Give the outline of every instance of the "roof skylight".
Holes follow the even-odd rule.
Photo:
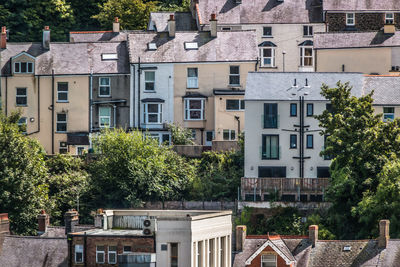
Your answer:
[[[188,50],[197,50],[198,48],[198,43],[196,42],[185,42],[185,49]]]
[[[157,47],[156,43],[149,42],[148,45],[148,50],[156,50],[157,48]]]
[[[117,53],[105,53],[100,56],[102,56],[102,60],[117,60],[118,58],[118,57]]]

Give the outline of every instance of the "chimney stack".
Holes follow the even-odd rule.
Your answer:
[[[318,240],[318,225],[310,225],[309,228],[309,240],[311,241],[312,245],[312,247],[316,247],[315,246]]]
[[[244,225],[240,225],[236,226],[236,251],[243,251],[244,244],[246,237],[247,227]]]
[[[2,49],[6,49],[7,45],[7,35],[6,26],[3,26],[1,29],[1,35],[0,48]]]
[[[102,209],[98,209],[95,216],[94,221],[94,226],[97,228],[102,228],[103,226],[103,220],[104,214]]]
[[[115,16],[113,24],[113,28],[112,28],[114,33],[119,33],[120,31],[120,26],[119,19],[120,18],[116,17]]]
[[[49,50],[50,48],[50,30],[49,26],[45,26],[43,30],[43,37],[42,44],[43,48]]]
[[[385,249],[387,246],[388,242],[390,238],[389,233],[389,227],[390,221],[388,220],[380,220],[379,225],[379,232],[380,232],[378,240],[378,247],[381,248]]]
[[[170,19],[168,21],[168,30],[169,36],[170,38],[174,38],[175,37],[176,27],[176,23],[174,17],[174,15],[172,14],[170,14]]]
[[[38,222],[38,233],[39,235],[43,234],[47,231],[47,227],[48,227],[50,223],[49,220],[49,216],[43,209],[40,214],[37,216]]]
[[[217,37],[217,22],[216,15],[214,12],[212,15],[211,13],[210,26],[210,36],[213,37]]]
[[[73,232],[76,225],[78,225],[79,221],[78,213],[75,209],[71,209],[67,211],[64,216],[65,224],[65,234],[67,234]]]

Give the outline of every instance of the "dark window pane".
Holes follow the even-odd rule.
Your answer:
[[[297,148],[297,135],[290,135],[290,148]]]
[[[17,97],[16,100],[16,104],[19,105],[27,105],[27,97]]]
[[[272,36],[272,27],[263,27],[263,35],[266,36]]]
[[[28,63],[24,62],[19,63],[21,64],[21,73],[26,73],[27,71],[27,64]]]
[[[258,170],[258,175],[259,177],[270,178],[285,178],[286,176],[286,167],[268,167],[260,166]]]
[[[66,121],[66,114],[62,113],[58,113],[60,114],[57,114],[57,121]]]
[[[277,104],[275,103],[267,103],[265,104],[264,105],[264,128],[277,128],[277,119],[278,115],[277,112]]]
[[[330,176],[330,174],[329,167],[317,167],[317,178],[329,178]]]
[[[262,159],[279,159],[279,136],[277,135],[263,135],[262,138]]]
[[[201,119],[201,111],[190,111],[190,119]]]
[[[148,114],[148,122],[153,123],[154,123],[158,122],[158,114]]]
[[[206,141],[211,142],[213,139],[213,132],[211,131],[207,131],[206,134]]]
[[[313,135],[307,135],[306,143],[306,147],[309,148],[313,148]]]
[[[18,62],[14,64],[14,72],[20,72],[20,63]]]
[[[154,90],[154,82],[146,82],[145,86],[145,90]],[[104,93],[105,96],[107,93]]]
[[[189,108],[192,109],[201,109],[201,100],[190,100],[189,103]]]
[[[25,95],[26,95],[26,90],[28,89],[24,88],[17,88],[17,94],[18,96]]]
[[[223,130],[223,139],[225,140],[229,140],[229,130]]]
[[[233,75],[229,76],[229,84],[232,85],[239,85],[240,83],[240,76],[231,76]]]
[[[58,85],[58,91],[68,91],[68,83],[64,82],[60,82],[56,85]]]
[[[240,109],[244,110],[245,108],[245,102],[246,101],[242,100],[240,102]]]
[[[313,116],[313,105],[314,104],[311,103],[307,104],[307,116]]]
[[[297,116],[297,105],[296,103],[292,103],[291,105],[290,103],[290,116]]]
[[[28,72],[31,73],[33,72],[33,63],[28,63]]]
[[[230,74],[239,74],[239,66],[230,66]]]
[[[226,100],[226,110],[239,110],[239,100],[228,100],[230,99]]]
[[[151,113],[158,113],[158,104],[148,104],[148,112]]]

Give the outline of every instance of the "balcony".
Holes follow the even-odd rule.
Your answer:
[[[310,201],[315,202],[321,202],[325,201],[325,192],[329,185],[329,178],[251,178],[242,178],[241,183],[241,199],[247,201],[279,201],[294,202],[301,201],[306,202]]]

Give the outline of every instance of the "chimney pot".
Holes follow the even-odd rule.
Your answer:
[[[390,239],[389,230],[390,221],[388,220],[380,220],[379,225],[379,230],[380,232],[378,240],[378,247],[381,248],[386,248],[389,240]]]
[[[170,14],[170,19],[168,20],[174,20],[174,14]]]
[[[244,246],[245,238],[246,240],[247,227],[244,225],[239,225],[237,226],[236,227],[236,251],[242,251]]]
[[[119,23],[119,19],[120,18],[116,17],[114,18],[114,22]]]
[[[213,13],[211,15],[211,20],[216,20],[216,15],[217,14]]]
[[[47,214],[46,214],[45,210],[41,210],[40,214],[37,216],[38,222],[38,233],[39,235],[43,234],[47,231],[47,227],[48,227],[50,223],[49,219],[49,215]]]
[[[6,26],[3,26],[1,29],[1,33],[0,48],[2,49],[6,49],[7,45],[7,33]]]
[[[312,247],[316,247],[315,246],[318,240],[318,225],[310,225],[309,228],[309,240],[311,241],[312,245]]]

